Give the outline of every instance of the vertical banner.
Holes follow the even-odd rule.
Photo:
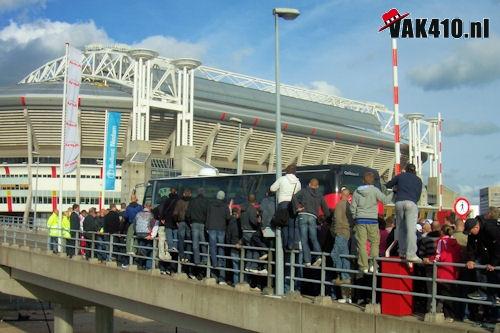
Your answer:
[[[64,135],[64,149],[62,158],[64,162],[62,174],[67,174],[71,172],[76,168],[81,147],[79,138],[78,121],[78,99],[82,73],[82,69],[83,55],[81,51],[70,46],[69,48],[68,46],[66,79],[65,86],[66,84],[65,104],[65,108]]]
[[[103,177],[104,191],[115,190],[116,166],[116,159],[118,139],[119,127],[120,127],[121,113],[119,112],[106,112],[106,127],[105,132],[104,157],[103,164],[104,168],[103,173]]]

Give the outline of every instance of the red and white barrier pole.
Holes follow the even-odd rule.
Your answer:
[[[400,135],[399,112],[399,98],[398,75],[398,63],[397,42],[396,38],[392,38],[392,54],[393,76],[393,86],[394,108],[394,130],[395,152],[395,167],[394,165],[395,174],[398,175],[401,170],[400,164],[401,160],[400,145]]]
[[[441,211],[443,207],[443,180],[442,173],[443,169],[442,164],[442,122],[441,113],[438,113],[438,192],[439,190],[438,197],[438,201],[439,211]]]

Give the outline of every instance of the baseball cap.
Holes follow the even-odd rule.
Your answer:
[[[475,227],[479,222],[476,218],[470,218],[465,221],[464,229],[463,233],[468,235],[469,234],[471,229]]]

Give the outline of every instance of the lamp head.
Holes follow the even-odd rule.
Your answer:
[[[300,14],[299,10],[292,8],[274,8],[273,11],[273,15],[277,15],[277,16],[282,18],[286,20],[293,20],[300,15]]]

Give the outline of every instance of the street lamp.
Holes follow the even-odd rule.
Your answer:
[[[237,160],[237,173],[238,175],[242,173],[243,169],[243,165],[240,166],[241,146],[241,126],[243,121],[240,119],[235,117],[231,117],[229,120],[232,122],[237,123],[238,125],[238,141]]]
[[[36,169],[35,189],[34,201],[35,201],[34,207],[33,222],[33,226],[36,226],[37,207],[38,197],[38,190],[39,164],[39,159],[40,153],[35,151],[31,153],[37,156]]]
[[[292,8],[273,8],[273,14],[275,18],[275,76],[276,106],[276,146],[275,150],[276,162],[276,179],[280,178],[282,171],[281,148],[281,126],[280,91],[280,78],[279,55],[279,31],[278,22],[280,17],[286,20],[293,20],[300,15],[299,10]],[[284,263],[282,242],[281,233],[281,228],[277,227],[276,232],[276,295],[284,295]]]

